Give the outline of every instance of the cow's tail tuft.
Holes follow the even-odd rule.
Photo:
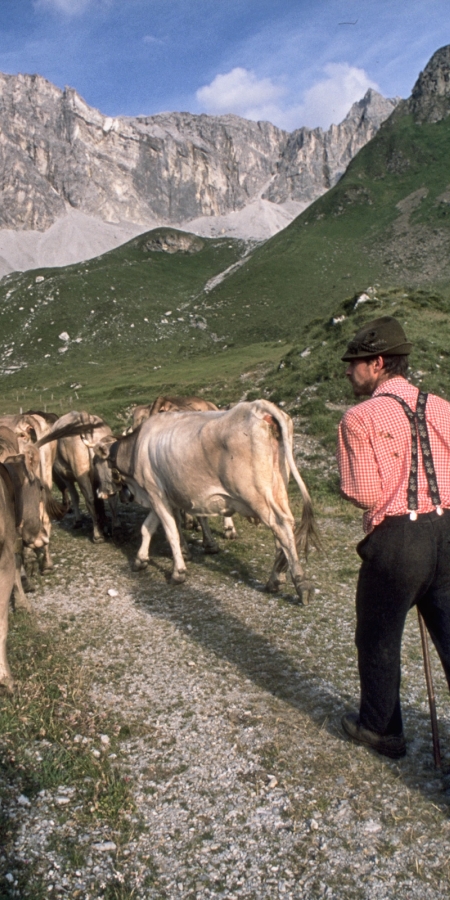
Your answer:
[[[316,524],[311,502],[306,502],[303,506],[301,521],[296,524],[294,531],[297,552],[299,556],[303,553],[306,559],[307,559],[311,545],[315,547],[319,552],[323,550],[320,537]],[[274,572],[278,574],[288,571],[288,562],[282,547],[277,552],[274,564]]]
[[[48,486],[44,485],[43,487],[45,495],[45,506],[48,516],[52,519],[60,521],[68,511],[68,507],[66,505],[61,503],[54,498]]]
[[[312,544],[318,551],[322,550],[321,541],[314,514],[312,504],[310,500],[306,501],[304,500],[301,520],[296,526],[294,532],[296,543],[297,552],[303,552],[306,559]]]

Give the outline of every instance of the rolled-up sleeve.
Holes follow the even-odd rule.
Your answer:
[[[377,505],[382,495],[382,485],[379,471],[372,444],[366,429],[354,414],[351,409],[344,416],[339,426],[338,436],[337,459],[340,477],[340,488],[342,496],[359,508],[368,510]]]

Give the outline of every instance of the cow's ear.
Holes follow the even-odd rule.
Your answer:
[[[25,474],[28,474],[27,469],[25,457],[24,453],[12,455],[3,460],[4,463],[13,467],[15,474],[19,481],[22,486],[25,479]]]
[[[28,450],[24,450],[23,456],[24,460],[25,469],[30,483],[34,482],[36,475],[34,468],[36,462],[32,452]]]
[[[94,455],[102,459],[107,459],[109,455],[109,446],[108,446],[101,442],[98,442],[94,447]]]

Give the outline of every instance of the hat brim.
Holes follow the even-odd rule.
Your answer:
[[[350,361],[358,359],[367,359],[379,356],[386,357],[384,356],[410,355],[412,348],[412,343],[408,342],[404,342],[394,347],[390,347],[383,351],[368,351],[362,349],[356,352],[346,352],[341,359],[343,361]]]

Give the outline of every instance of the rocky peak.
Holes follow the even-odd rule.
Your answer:
[[[289,136],[272,180],[263,196],[275,203],[280,203],[293,200],[305,202],[305,206],[336,184],[357,152],[373,137],[380,126],[392,113],[399,102],[399,98],[387,99],[370,88],[361,100],[353,104],[345,119],[338,125],[331,125],[328,130],[302,128],[292,132]]]
[[[415,84],[410,99],[406,101],[407,111],[413,114],[416,120],[421,123],[426,122],[438,122],[450,114],[450,45],[446,45],[435,52],[425,68],[420,74]]]
[[[401,101],[401,97],[390,98],[386,98],[373,89],[369,88],[363,98],[353,104],[342,124],[347,122],[370,123],[373,128],[378,129],[395,108]]]

